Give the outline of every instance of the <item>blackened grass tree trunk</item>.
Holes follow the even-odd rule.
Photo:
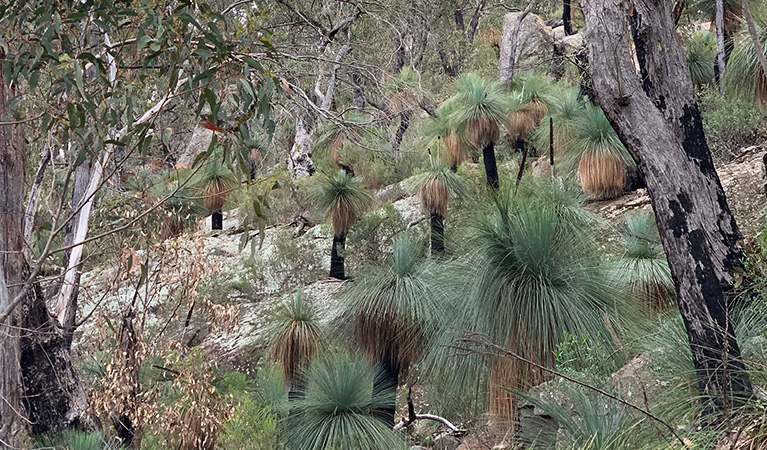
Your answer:
[[[440,255],[445,253],[444,221],[444,217],[438,212],[430,212],[430,229],[431,233],[430,240],[432,255],[438,254]]]
[[[492,189],[497,191],[500,186],[496,159],[494,149],[494,141],[489,141],[482,147],[483,161],[485,166],[486,178],[487,183]]]
[[[742,269],[743,253],[737,243],[741,236],[728,205],[704,136],[701,118],[674,25],[670,2],[662,0],[637,0],[629,7],[621,0],[584,0],[582,4],[588,31],[587,40],[595,90],[601,106],[635,160],[641,173],[645,176],[659,231],[675,284],[678,304],[686,327],[703,403],[703,414],[711,422],[751,395],[751,385],[740,357],[740,352],[729,317],[730,299],[733,292],[733,271]],[[641,73],[636,72],[631,44],[626,35],[629,26]]]
[[[329,275],[330,277],[342,280],[346,279],[345,274],[344,252],[345,250],[346,234],[338,235],[334,234],[332,243],[331,256],[331,263]]]
[[[563,0],[563,7],[562,18],[564,30],[566,36],[573,34],[572,26],[571,21],[571,0]]]

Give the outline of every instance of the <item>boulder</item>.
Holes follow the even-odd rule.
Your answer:
[[[557,26],[552,29],[552,34],[554,38],[558,41],[561,41],[567,36],[564,29],[564,26]]]
[[[563,55],[567,56],[571,56],[579,52],[585,48],[585,39],[582,31],[568,36],[564,36],[561,40],[561,51]]]
[[[543,21],[540,17],[534,14],[528,14],[523,20],[519,31],[516,52],[516,60],[515,71],[528,71],[535,70],[548,72],[551,65],[551,61],[554,54],[554,44],[555,40],[551,29]],[[511,60],[511,54],[512,36],[519,17],[521,13],[509,13],[505,15],[500,50],[500,72],[508,71]]]

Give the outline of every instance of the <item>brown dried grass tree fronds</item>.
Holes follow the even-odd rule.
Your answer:
[[[304,298],[304,294],[300,291],[279,305],[272,315],[268,352],[271,359],[281,364],[283,371],[284,384],[294,387],[297,381],[296,376],[318,352],[322,341],[322,334],[318,323],[319,319],[310,301]]]
[[[620,196],[623,191],[625,183],[625,171],[623,161],[618,157],[611,155],[607,155],[589,152],[582,155],[579,162],[578,169],[578,178],[584,192],[591,198],[595,200],[602,200],[615,198]]]
[[[565,167],[572,169],[577,168],[578,178],[582,188],[592,199],[599,200],[611,199],[621,195],[625,184],[625,167],[634,163],[601,109],[597,105],[587,104],[582,113],[573,123],[574,133],[570,150],[564,159]]]

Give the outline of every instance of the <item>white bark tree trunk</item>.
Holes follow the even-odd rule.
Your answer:
[[[725,59],[725,48],[724,25],[724,13],[723,0],[715,0],[715,25],[717,45],[717,79],[719,90],[721,95],[725,95],[726,90],[725,88],[724,77],[726,64]]]
[[[41,154],[41,160],[37,170],[35,178],[29,195],[24,218],[24,241],[26,246],[29,247],[34,227],[35,218],[38,206],[42,185],[46,170],[51,160],[50,136]]]

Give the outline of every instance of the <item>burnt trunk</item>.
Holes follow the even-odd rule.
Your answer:
[[[329,276],[341,280],[345,280],[344,256],[343,255],[345,247],[346,234],[338,236],[334,235],[332,244],[331,257],[331,263]]]
[[[679,308],[685,324],[702,398],[703,413],[709,423],[725,414],[751,394],[751,386],[743,365],[730,316],[733,294],[733,272],[742,270],[743,253],[738,244],[741,236],[728,205],[703,132],[701,117],[673,22],[670,3],[663,0],[637,0],[629,18],[635,52],[623,36],[627,27],[625,6],[622,0],[587,0],[582,3],[589,35],[587,39],[595,89],[600,104],[645,177],[657,224],[675,284]],[[635,55],[642,73],[637,75],[634,63]]]
[[[563,0],[563,7],[562,18],[565,35],[568,36],[572,34],[571,15],[571,0]]]
[[[431,251],[433,256],[443,255],[445,251],[444,224],[443,216],[435,211],[430,214],[431,242]]]
[[[489,142],[482,148],[484,166],[485,166],[486,177],[487,183],[492,189],[497,190],[499,189],[499,181],[497,169],[497,165],[494,150],[494,142]]]
[[[4,314],[19,292],[19,287],[23,280],[23,254],[24,184],[26,169],[26,153],[23,130],[23,125],[0,125],[0,314]],[[0,325],[0,399],[0,445],[18,449],[24,424],[23,411],[21,404],[22,389],[20,363],[20,308],[16,307],[10,315]],[[0,122],[13,121],[12,117],[6,106],[6,101],[16,94],[13,89],[9,88],[2,73],[0,73]],[[4,51],[0,48],[0,58],[5,56]]]
[[[392,391],[392,401],[387,407],[381,408],[380,413],[386,424],[392,429],[395,423],[394,418],[396,410],[396,391],[398,386],[400,369],[400,365],[397,361],[392,361],[388,358],[384,358],[381,362],[381,372],[374,382],[373,392],[381,392]]]
[[[211,229],[214,230],[222,230],[223,228],[223,217],[221,209],[216,211],[214,211],[211,215]]]
[[[121,403],[112,416],[111,420],[117,436],[125,447],[140,448],[141,430],[137,429],[131,418],[131,411],[137,403],[137,397],[140,392],[139,365],[136,352],[139,344],[133,323],[135,310],[131,307],[129,311],[123,318],[118,340],[120,364],[126,372],[124,380],[125,384],[122,388],[124,393],[121,397]]]
[[[22,304],[22,327],[20,360],[25,391],[23,402],[32,424],[31,428],[32,434],[54,433],[71,426],[93,428],[97,425],[88,412],[89,397],[72,362],[70,347],[71,341],[69,335],[59,330],[54,318],[49,314],[41,288],[34,283]]]

